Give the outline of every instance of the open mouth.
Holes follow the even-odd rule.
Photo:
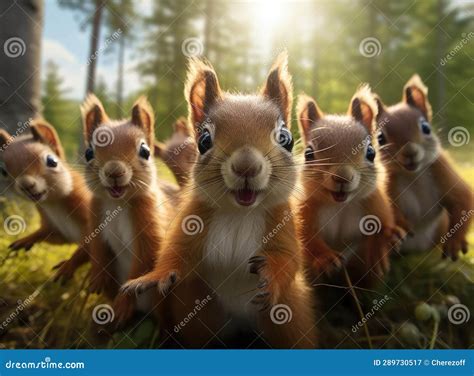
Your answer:
[[[418,167],[418,163],[414,162],[411,162],[403,165],[406,170],[411,171],[415,171]]]
[[[124,186],[113,186],[111,187],[107,187],[107,190],[111,197],[114,198],[118,198],[122,197],[125,193],[126,191],[126,187]]]
[[[336,202],[343,202],[347,200],[348,196],[348,192],[340,191],[337,192],[331,191],[331,194],[333,198]]]
[[[233,192],[237,203],[240,205],[245,206],[249,206],[255,203],[256,200],[258,195],[258,191],[253,190],[246,187],[243,188]]]
[[[25,192],[29,199],[36,202],[41,200],[44,196],[46,192],[46,191],[36,193],[32,193],[28,191],[25,191]]]

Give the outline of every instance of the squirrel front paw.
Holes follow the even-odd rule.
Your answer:
[[[99,294],[105,291],[107,287],[116,285],[116,282],[107,270],[96,271],[92,270],[90,278],[89,290],[91,293],[95,293]]]
[[[314,256],[311,261],[311,265],[314,270],[319,274],[330,274],[334,271],[340,269],[344,263],[342,254],[335,251],[325,251],[323,252],[317,252]]]
[[[13,251],[17,251],[23,249],[26,251],[28,251],[32,248],[35,243],[35,241],[27,237],[21,239],[19,239],[11,243],[8,248],[12,250]]]
[[[267,257],[258,255],[260,256],[254,256],[249,259],[249,269],[250,273],[258,275],[259,279],[257,285],[257,294],[251,299],[251,303],[258,307],[259,311],[266,311],[271,305],[276,304],[279,295],[277,286],[275,286],[275,281],[269,273],[268,268]]]
[[[465,255],[468,251],[468,245],[467,241],[464,237],[458,236],[454,236],[447,239],[442,248],[443,254],[443,258],[450,257],[455,262],[458,258],[458,252],[461,251]]]
[[[73,276],[76,270],[76,265],[70,260],[72,259],[68,259],[60,262],[53,267],[52,270],[56,270],[53,280],[54,282],[58,282],[62,284],[64,284],[70,280]]]
[[[129,295],[133,294],[137,295],[142,293],[152,288],[157,287],[163,295],[166,295],[170,290],[173,285],[177,283],[179,279],[179,273],[175,270],[164,272],[164,273],[152,271],[142,276],[135,279],[130,280],[120,287],[120,293],[122,294]]]
[[[390,249],[396,251],[397,253],[400,249],[408,233],[405,229],[397,225],[393,226],[395,227],[386,228],[384,233],[388,243]]]

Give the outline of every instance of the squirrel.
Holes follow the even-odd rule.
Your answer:
[[[226,344],[240,332],[257,332],[271,347],[315,347],[316,340],[313,296],[303,275],[302,255],[297,237],[290,198],[297,180],[297,168],[292,156],[293,139],[290,130],[292,91],[291,77],[287,71],[287,54],[282,54],[274,64],[259,95],[230,94],[221,90],[216,73],[210,64],[196,59],[190,60],[185,93],[189,109],[189,121],[193,125],[199,156],[193,170],[194,189],[186,199],[176,220],[172,222],[164,245],[154,268],[150,273],[126,283],[121,289],[124,294],[140,293],[156,286],[167,296],[170,320],[167,331],[175,325],[169,336],[179,335],[178,342],[191,347],[209,346],[213,338]],[[182,326],[179,322],[191,312],[195,312],[197,317]],[[206,296],[206,305],[201,304]],[[200,301],[199,309],[194,309]]]
[[[459,251],[467,254],[468,246],[466,238],[471,220],[473,205],[473,197],[472,190],[456,171],[448,154],[442,147],[440,141],[431,125],[432,117],[432,109],[428,99],[428,89],[417,74],[414,74],[404,86],[402,102],[388,107],[384,105],[380,97],[376,96],[378,108],[377,123],[378,130],[377,138],[382,159],[388,174],[388,191],[394,208],[397,224],[411,234],[401,246],[401,252],[422,252],[430,250],[442,242],[442,258],[450,257],[454,262],[458,257]]]
[[[389,270],[389,254],[392,248],[397,246],[405,235],[401,229],[396,227],[389,200],[386,193],[383,167],[376,155],[376,151],[372,143],[372,136],[377,108],[368,85],[362,85],[351,99],[347,115],[327,115],[322,112],[314,99],[305,95],[299,97],[297,108],[299,126],[305,148],[304,155],[305,160],[301,177],[304,198],[300,200],[300,234],[306,253],[307,264],[311,272],[318,274],[329,273],[347,264],[351,273],[361,283],[374,281]]]
[[[192,168],[197,156],[197,146],[192,136],[193,134],[192,128],[191,128],[185,117],[180,117],[173,125],[173,133],[171,137],[163,143],[159,142],[155,142],[154,149],[154,154],[163,160],[164,162],[174,175],[180,187],[184,186],[188,183]]]
[[[150,150],[154,143],[154,113],[147,99],[141,96],[133,106],[130,119],[116,121],[110,120],[98,98],[90,93],[81,107],[86,145],[85,155],[86,165],[85,172],[86,180],[93,194],[92,203],[94,210],[91,223],[94,235],[90,242],[91,267],[90,288],[92,292],[103,293],[112,300],[115,317],[113,325],[120,327],[124,326],[136,311],[148,313],[152,310],[154,302],[151,294],[137,298],[118,294],[118,287],[129,279],[138,277],[152,269],[154,261],[163,241],[163,225],[176,201],[177,187],[158,181],[152,152]]]
[[[54,279],[65,281],[71,278],[78,267],[88,261],[88,255],[87,244],[82,241],[88,233],[90,212],[91,195],[81,174],[73,170],[66,161],[64,151],[59,138],[53,126],[48,123],[43,119],[37,118],[30,122],[31,135],[22,135],[15,138],[0,128],[0,142],[3,146],[0,157],[3,164],[0,168],[0,173],[20,195],[34,203],[40,215],[41,221],[40,228],[31,234],[10,244],[9,248],[13,251],[23,250],[28,251],[36,244],[43,241],[52,244],[76,243],[80,245],[70,259],[62,262],[54,267],[57,271]]]

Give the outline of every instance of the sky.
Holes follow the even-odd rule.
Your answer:
[[[44,66],[49,59],[59,66],[59,74],[64,80],[64,87],[68,90],[67,97],[80,100],[84,98],[87,66],[87,62],[89,58],[89,46],[90,28],[81,30],[77,13],[70,10],[59,7],[56,0],[46,0],[45,5],[44,26],[43,30],[42,73],[44,77],[45,71]],[[117,62],[113,52],[108,54],[101,50],[98,55],[98,76],[102,77],[110,90],[114,90],[116,83]],[[124,90],[126,95],[140,87],[140,77],[133,71],[134,62],[132,54],[127,54],[125,69],[125,80],[126,84]],[[146,12],[151,10],[149,0],[139,0],[136,4]],[[102,44],[108,36],[106,29],[102,28]],[[113,47],[113,42],[109,45]]]

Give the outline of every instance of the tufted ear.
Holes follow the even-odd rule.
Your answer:
[[[321,119],[323,117],[323,113],[321,112],[314,99],[308,96],[304,95],[300,95],[298,98],[297,110],[298,118],[298,124],[300,132],[303,138],[304,144],[307,145],[311,140],[311,130],[317,120]]]
[[[47,122],[43,119],[38,118],[31,121],[30,130],[32,134],[35,141],[48,145],[61,159],[65,159],[65,154],[63,149],[58,135],[54,127]]]
[[[292,79],[288,71],[288,56],[286,52],[282,52],[277,58],[268,75],[262,93],[266,97],[274,102],[279,108],[287,126],[289,129],[291,126],[291,112],[293,91],[292,90]]]
[[[219,100],[222,95],[217,76],[212,66],[198,59],[192,58],[189,62],[187,78],[185,88],[185,95],[188,102],[190,117],[190,121],[195,130],[197,131],[200,124],[205,120],[212,105]]]
[[[0,150],[2,150],[3,151],[8,144],[11,143],[12,137],[6,130],[2,129],[0,129]]]
[[[357,91],[354,95],[352,99],[349,107],[348,114],[361,123],[367,129],[370,134],[374,131],[374,120],[377,115],[377,105],[373,96],[370,88],[368,84],[363,84]]]
[[[81,106],[81,110],[83,121],[84,135],[84,139],[87,143],[91,143],[93,132],[102,124],[110,120],[109,119],[104,109],[102,104],[98,98],[94,94],[89,94],[84,102]]]
[[[423,114],[428,121],[431,121],[432,113],[431,105],[428,100],[428,88],[424,84],[418,74],[414,74],[404,86],[403,97],[403,101],[409,105],[418,108]]]
[[[377,108],[377,110],[376,121],[379,121],[387,111],[387,108],[380,98],[378,94],[373,93],[373,97],[375,101]]]
[[[192,129],[189,124],[186,118],[182,117],[179,117],[173,125],[173,129],[174,133],[180,133],[186,136],[192,136]]]
[[[132,114],[131,123],[136,126],[143,130],[147,138],[147,142],[150,146],[154,144],[154,138],[155,140],[154,131],[154,125],[155,121],[154,116],[154,112],[149,102],[143,95],[135,103],[132,108]]]

